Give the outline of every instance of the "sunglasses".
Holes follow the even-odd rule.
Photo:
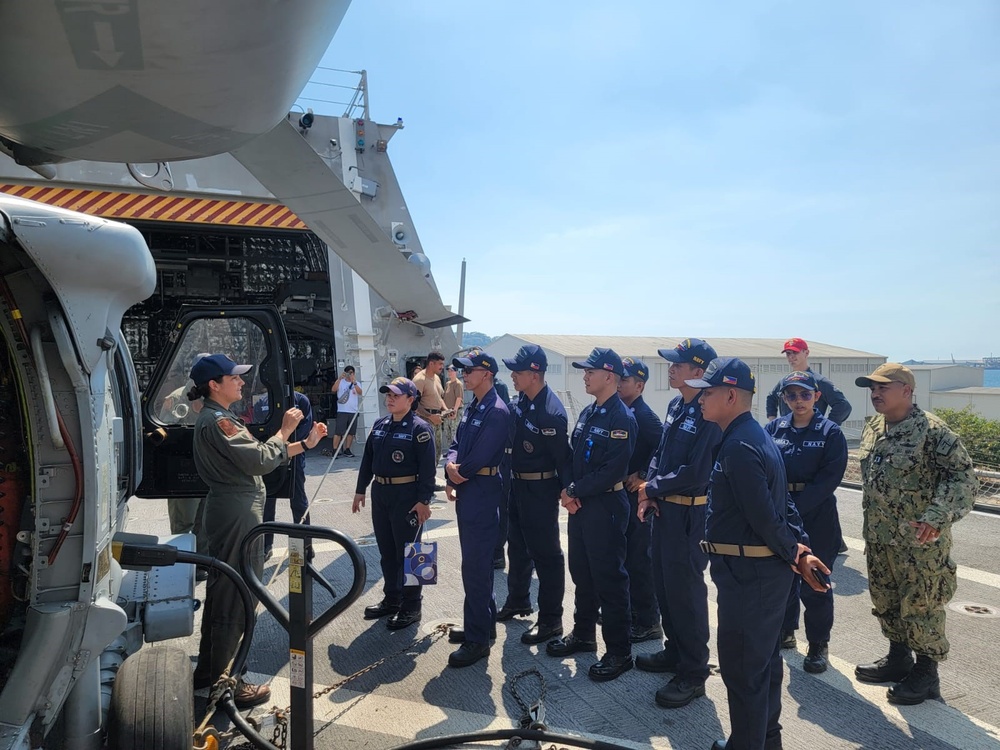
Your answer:
[[[815,391],[802,390],[804,391],[792,392],[786,391],[782,394],[785,400],[791,402],[798,401],[796,400],[808,401],[812,400],[815,394]]]
[[[462,375],[469,375],[474,372],[478,371],[483,372],[487,371],[487,368],[479,367],[467,367],[462,369]]]

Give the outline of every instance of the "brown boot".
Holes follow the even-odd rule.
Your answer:
[[[241,680],[238,684],[234,694],[234,701],[237,708],[244,709],[259,705],[267,702],[270,698],[271,692],[269,686],[265,685],[259,685]]]

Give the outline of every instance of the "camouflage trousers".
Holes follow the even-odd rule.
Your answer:
[[[879,620],[883,634],[892,642],[904,643],[916,652],[940,662],[946,658],[949,650],[949,643],[945,635],[946,605],[954,595],[956,588],[956,565],[950,558],[950,546],[939,543],[921,546],[883,545],[868,542],[866,552],[870,593],[873,605],[873,613]]]
[[[442,456],[446,454],[454,438],[461,418],[462,411],[461,408],[454,418],[447,418],[443,420],[441,427],[441,442],[438,443],[438,453]],[[435,429],[435,439],[438,439],[437,427]]]

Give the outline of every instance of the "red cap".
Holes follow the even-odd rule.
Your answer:
[[[791,338],[785,342],[782,352],[783,353],[790,351],[798,353],[808,350],[808,346],[805,340],[798,338]]]

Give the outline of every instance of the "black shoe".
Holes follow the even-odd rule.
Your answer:
[[[889,702],[898,705],[917,705],[930,698],[940,698],[940,684],[938,673],[937,662],[924,655],[918,655],[914,666],[904,680],[888,689],[887,696]]]
[[[207,581],[209,576],[209,572],[207,568],[200,567],[196,569],[196,574],[195,576],[196,582],[202,582]]]
[[[421,610],[416,610],[406,612],[400,611],[392,615],[387,621],[387,628],[390,630],[399,630],[407,627],[419,621],[421,617]]]
[[[687,705],[696,698],[705,695],[705,686],[703,682],[691,682],[679,676],[676,676],[655,693],[655,701],[657,705],[667,708],[679,708]]]
[[[452,667],[459,668],[469,666],[490,654],[490,646],[487,644],[480,644],[469,642],[464,642],[458,649],[449,655],[448,664]]]
[[[806,672],[817,674],[825,672],[828,666],[828,645],[826,642],[816,643],[810,642],[807,654],[803,662],[803,668]]]
[[[436,484],[434,488],[435,493],[436,492],[444,492],[447,490],[447,486],[443,484]]]
[[[634,662],[631,654],[623,656],[607,654],[600,660],[589,667],[588,674],[591,680],[599,682],[608,681],[615,679],[622,674],[632,669]]]
[[[904,644],[891,642],[889,654],[873,663],[864,665],[858,665],[855,670],[855,678],[862,682],[876,684],[890,682],[898,683],[906,679],[914,665],[914,661],[909,648]]]
[[[532,607],[515,607],[505,604],[497,613],[496,619],[500,622],[508,621],[512,619],[516,616],[529,616],[534,613]]]
[[[393,615],[400,611],[400,605],[397,603],[392,603],[382,600],[379,604],[371,606],[365,607],[364,612],[364,619],[369,620],[379,619],[387,615]]]
[[[783,750],[782,743],[780,735],[773,738],[765,738],[764,750]],[[718,740],[712,745],[711,750],[727,750],[727,740]]]
[[[465,642],[465,632],[463,627],[459,626],[453,626],[449,632],[448,638],[449,642],[459,644]],[[497,635],[495,624],[490,633],[490,640],[495,642]]]
[[[776,737],[764,737],[764,750],[782,750],[781,743],[781,736],[780,734]],[[712,750],[726,750],[726,740],[717,740],[712,743]]]
[[[639,643],[654,640],[661,640],[663,637],[663,632],[660,624],[654,624],[649,626],[633,625],[630,631],[630,642],[635,643]]]
[[[838,551],[838,555],[842,555],[848,553],[849,549],[845,541],[842,540]]]
[[[561,623],[544,624],[539,622],[530,629],[521,635],[520,639],[522,643],[529,644],[537,644],[549,641],[563,635],[563,628]]]
[[[506,561],[503,552],[498,555],[494,555],[493,560],[493,568],[499,570],[503,570],[506,566]]]
[[[797,642],[794,630],[782,630],[780,636],[780,649],[795,649],[797,646]]]
[[[564,637],[549,642],[546,646],[546,653],[551,656],[561,657],[571,655],[580,652],[597,652],[597,646],[596,640],[588,640],[582,639],[572,633]],[[629,659],[631,663],[631,657]]]
[[[344,449],[341,453],[340,455],[346,457],[352,458],[357,457],[349,450],[351,449]]]
[[[659,673],[668,672],[675,672],[678,666],[679,658],[675,652],[668,652],[665,648],[651,655],[643,654],[636,657],[635,662],[636,667],[642,671]]]

